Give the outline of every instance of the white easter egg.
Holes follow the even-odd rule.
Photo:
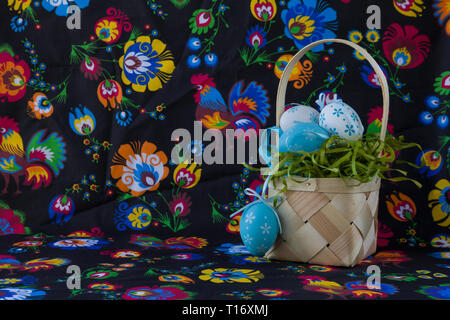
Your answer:
[[[299,123],[318,123],[319,119],[319,112],[315,109],[311,107],[303,105],[297,104],[290,104],[286,109],[281,116],[280,121],[280,127],[283,132],[287,130],[295,125]]]
[[[364,132],[364,127],[356,111],[352,107],[341,101],[334,101],[324,107],[320,113],[319,120],[319,125],[328,131],[329,135],[338,135],[345,139],[356,140],[362,136]]]
[[[274,244],[278,234],[279,228],[278,219],[270,206],[260,201],[256,201],[245,209],[240,221],[240,232],[241,238],[245,246],[250,253],[257,256],[263,256],[272,246]]]

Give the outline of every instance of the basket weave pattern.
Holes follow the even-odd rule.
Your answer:
[[[277,209],[284,234],[280,235],[273,247],[264,256],[269,259],[296,261],[323,265],[346,266],[353,266],[369,255],[374,253],[376,249],[377,230],[378,224],[377,218],[378,200],[379,190],[369,192],[339,193],[301,191],[285,191],[285,199]]]
[[[269,259],[284,260],[335,266],[354,266],[369,255],[375,253],[376,247],[378,222],[377,217],[380,180],[377,176],[370,182],[354,186],[345,185],[340,178],[314,178],[302,183],[294,182],[305,179],[300,176],[296,179],[283,181],[288,190],[284,192],[283,201],[277,208],[282,230],[275,243],[264,256]],[[280,117],[284,110],[287,83],[294,66],[308,51],[319,44],[333,42],[347,45],[360,52],[374,69],[380,82],[383,100],[383,114],[381,124],[380,137],[383,141],[386,135],[389,110],[389,88],[383,71],[374,59],[359,45],[343,39],[324,39],[312,43],[304,47],[292,58],[283,71],[278,88],[276,106],[276,116],[277,126],[280,126]],[[277,196],[283,188],[280,182],[275,179],[271,188],[269,185],[269,196]]]

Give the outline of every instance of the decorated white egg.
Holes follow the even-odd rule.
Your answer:
[[[284,132],[296,124],[301,122],[304,123],[318,123],[319,119],[319,112],[315,109],[311,107],[303,105],[293,103],[285,106],[285,110],[281,116],[280,121],[280,127]]]
[[[279,152],[294,152],[301,151],[312,152],[318,150],[322,146],[323,142],[329,138],[329,134],[326,130],[315,123],[303,123],[301,122],[296,124],[292,127],[282,133],[279,142]]]
[[[275,210],[267,204],[261,201],[256,201],[247,207],[241,217],[240,222],[240,234],[244,245],[251,254],[257,256],[263,256],[272,246],[274,244],[278,234],[279,228],[278,220],[273,210]]]
[[[350,140],[356,140],[362,136],[364,132],[364,127],[358,115],[354,109],[342,101],[334,101],[324,107],[320,113],[319,120],[319,125],[328,131],[329,135],[337,135]]]

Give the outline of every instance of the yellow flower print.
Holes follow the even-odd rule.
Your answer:
[[[20,13],[29,7],[31,3],[31,0],[8,0],[8,7],[12,10],[16,11],[16,12]]]
[[[393,3],[396,10],[403,15],[406,16],[416,18],[414,17],[419,17],[421,16],[424,9],[426,8],[423,0],[393,0]]]
[[[356,50],[354,50],[354,57],[357,59],[363,61],[361,60],[365,60],[365,58],[361,53],[360,51]]]
[[[19,283],[23,280],[19,278],[3,278],[5,279],[0,279],[0,285],[8,285],[12,284],[13,285],[17,283]]]
[[[314,25],[315,21],[313,20],[308,16],[306,16],[298,15],[297,17],[290,19],[288,24],[290,33],[291,33],[293,37],[299,40],[301,40],[305,38],[306,37],[310,37],[314,31],[315,30],[315,26]]]
[[[235,269],[219,268],[214,269],[208,269],[202,270],[201,274],[199,277],[200,280],[206,281],[210,281],[214,283],[232,283],[236,282],[241,283],[251,283],[256,282],[265,277],[260,271],[251,269]]]
[[[163,84],[169,81],[175,68],[172,52],[166,49],[166,44],[157,39],[151,40],[149,36],[140,36],[134,41],[128,41],[124,48],[124,54],[119,60],[119,67],[123,70],[121,76],[122,80],[125,85],[131,85],[134,91],[141,92],[145,92],[147,88],[150,91],[156,91],[162,88]]]
[[[176,168],[173,174],[173,178],[176,185],[182,188],[186,189],[194,187],[199,182],[201,175],[201,169],[196,169],[197,165],[196,163],[192,163],[188,168],[188,163],[180,163]]]
[[[380,39],[380,35],[378,31],[374,29],[370,29],[366,34],[366,38],[369,42],[374,43],[378,42]]]
[[[450,182],[446,179],[441,179],[435,184],[436,189],[433,189],[428,195],[429,207],[433,208],[432,209],[432,217],[434,222],[443,227],[450,227]]]
[[[95,27],[95,32],[98,38],[102,41],[106,43],[111,43],[115,41],[116,41],[119,36],[120,32],[119,27],[117,21],[113,20],[108,20],[106,17],[98,22],[97,23]]]
[[[430,242],[433,248],[434,247],[440,247],[445,248],[449,246],[450,246],[450,236],[449,236],[445,234],[439,234],[435,236],[434,236]]]
[[[268,21],[272,20],[275,16],[277,11],[277,6],[275,0],[252,0],[250,4],[250,8],[253,15],[257,20],[262,21]]]
[[[363,40],[363,36],[361,32],[357,30],[353,30],[349,32],[348,37],[348,38],[351,42],[358,43]]]
[[[150,210],[146,207],[141,205],[138,205],[133,208],[131,212],[127,217],[131,224],[134,229],[143,229],[147,227],[151,222],[151,214]]]

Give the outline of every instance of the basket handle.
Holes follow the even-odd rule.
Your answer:
[[[287,88],[288,80],[295,65],[308,51],[314,47],[324,43],[332,42],[345,44],[359,51],[366,59],[370,64],[376,73],[381,84],[383,103],[383,110],[380,138],[383,142],[386,135],[389,111],[389,87],[384,73],[373,57],[362,47],[350,41],[342,39],[324,39],[312,43],[302,48],[299,52],[294,55],[285,68],[280,79],[277,93],[276,106],[276,125],[279,126],[281,116],[284,110],[286,90]]]

